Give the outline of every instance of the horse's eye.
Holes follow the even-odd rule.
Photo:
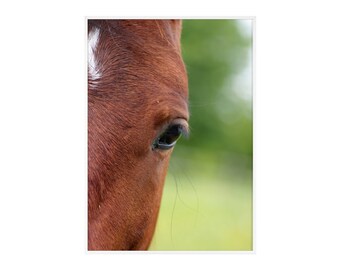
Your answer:
[[[176,124],[176,125],[169,126],[154,142],[152,146],[152,149],[156,149],[167,150],[173,147],[176,143],[183,131],[183,127],[180,125]]]

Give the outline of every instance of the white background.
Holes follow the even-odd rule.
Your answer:
[[[340,157],[340,105],[340,55],[339,10],[333,1],[279,1],[209,1],[204,3],[181,1],[142,1],[117,3],[117,1],[13,1],[0,7],[1,32],[0,53],[0,244],[0,269],[125,269],[145,269],[249,269],[339,269],[340,222],[339,218],[340,198]],[[254,128],[255,150],[254,160],[255,186],[255,253],[196,254],[109,253],[91,254],[86,252],[86,162],[87,140],[86,45],[85,16],[140,16],[201,17],[256,16],[255,83],[254,106],[255,124]]]

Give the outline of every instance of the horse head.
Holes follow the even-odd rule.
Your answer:
[[[140,250],[147,249],[152,239],[159,210],[163,187],[170,157],[179,135],[188,133],[188,85],[185,67],[182,60],[180,42],[181,22],[174,20],[88,20],[88,246],[89,250]]]

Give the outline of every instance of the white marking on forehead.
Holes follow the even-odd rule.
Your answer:
[[[99,40],[99,38],[100,30],[97,28],[93,28],[95,29],[91,30],[88,36],[88,68],[90,79],[95,80],[100,79],[101,75],[100,71],[99,71],[97,59],[96,60],[95,54]]]

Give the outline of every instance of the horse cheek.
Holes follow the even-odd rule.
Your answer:
[[[148,180],[150,187],[149,191],[145,195],[147,199],[147,208],[149,209],[148,218],[143,220],[145,222],[142,226],[145,231],[144,238],[136,248],[137,249],[146,250],[149,246],[153,237],[157,222],[161,201],[163,190],[167,172],[170,156],[171,152],[165,155],[162,159],[155,162],[155,160],[149,160],[146,168],[153,168],[151,175],[149,170],[147,170]]]

